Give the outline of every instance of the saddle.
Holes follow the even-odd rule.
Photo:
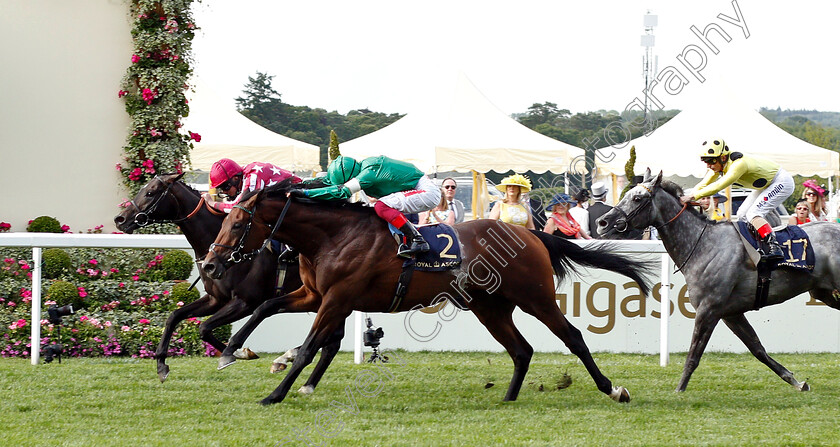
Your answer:
[[[402,269],[396,288],[395,295],[387,312],[394,312],[400,305],[407,292],[414,270],[438,272],[459,268],[461,261],[460,243],[453,228],[445,224],[434,224],[417,227],[418,231],[429,244],[431,249],[427,252],[415,254],[416,258],[408,259],[403,262]],[[396,239],[398,244],[404,242],[405,236],[401,231],[389,224],[389,229]],[[461,310],[468,310],[466,303],[459,301],[461,297],[454,297],[450,295],[450,301]]]
[[[756,295],[753,307],[756,310],[762,307],[766,306],[768,297],[772,271],[782,267],[804,270],[809,272],[813,271],[815,264],[815,255],[807,234],[799,226],[789,226],[774,230],[776,237],[786,256],[784,260],[776,265],[770,265],[760,261],[760,256],[757,250],[759,246],[758,236],[750,223],[739,221],[734,223],[737,227],[746,251],[756,267],[758,272]]]

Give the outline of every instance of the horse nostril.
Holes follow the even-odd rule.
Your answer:
[[[122,216],[116,216],[114,219],[114,221],[116,225],[121,225],[125,220],[126,219]]]
[[[601,227],[605,227],[607,226],[607,222],[603,219],[599,219],[597,222],[597,225]]]
[[[212,263],[205,263],[202,268],[204,271],[204,272],[209,274],[214,272],[215,270],[215,265]]]

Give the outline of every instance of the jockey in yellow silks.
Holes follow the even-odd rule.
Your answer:
[[[745,200],[737,211],[737,218],[747,220],[753,226],[759,237],[762,261],[778,263],[785,258],[766,216],[784,202],[794,191],[794,181],[791,175],[773,161],[759,157],[730,151],[724,140],[719,138],[704,141],[700,157],[709,169],[703,180],[694,187],[693,195],[681,198],[684,203],[712,195],[733,184],[755,189]]]

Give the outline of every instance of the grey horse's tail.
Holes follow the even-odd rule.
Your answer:
[[[657,261],[640,261],[627,256],[614,253],[616,249],[615,244],[606,243],[582,247],[569,240],[540,231],[530,230],[548,249],[552,264],[558,277],[562,281],[569,270],[578,273],[577,266],[598,268],[615,272],[634,280],[645,295],[649,294],[651,286],[648,276],[657,265]]]

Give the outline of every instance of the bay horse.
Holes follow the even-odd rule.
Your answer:
[[[514,324],[511,313],[517,306],[543,323],[580,359],[600,391],[620,402],[630,401],[629,392],[623,387],[615,387],[601,372],[592,357],[580,332],[566,320],[555,300],[554,274],[562,279],[578,265],[605,269],[622,274],[637,282],[641,291],[647,295],[650,288],[645,275],[651,264],[610,252],[608,245],[583,247],[561,238],[492,220],[476,220],[454,225],[463,261],[457,269],[440,272],[415,271],[405,296],[398,302],[393,298],[404,260],[395,256],[396,243],[385,223],[370,207],[344,202],[317,201],[286,197],[291,185],[287,181],[246,196],[227,218],[201,268],[216,279],[222,277],[231,256],[257,249],[270,235],[300,250],[300,270],[303,286],[285,297],[289,300],[305,299],[320,302],[318,313],[293,365],[279,386],[260,403],[268,404],[281,402],[304,367],[311,362],[315,353],[354,310],[366,312],[401,312],[435,304],[448,296],[461,295],[479,320],[510,355],[514,364],[514,373],[504,400],[516,400],[534,351]]]
[[[792,373],[769,356],[744,314],[754,309],[756,300],[757,270],[741,240],[738,229],[728,221],[714,222],[697,211],[682,205],[680,201],[682,190],[676,184],[662,180],[662,171],[656,177],[647,169],[643,182],[631,189],[614,208],[597,220],[598,233],[603,236],[623,235],[628,228],[644,229],[654,225],[668,253],[685,278],[691,303],[696,311],[693,334],[681,378],[675,391],[684,392],[692,374],[697,367],[713,331],[720,320],[741,340],[755,357],[797,390],[807,391],[811,388],[807,383],[797,381]],[[821,221],[800,227],[807,233],[816,258],[813,272],[782,267],[773,271],[766,305],[778,304],[807,291],[815,298],[834,308],[840,309],[840,302],[835,294],[840,287],[840,225]]]
[[[173,311],[167,319],[161,340],[155,352],[158,376],[162,383],[169,375],[169,367],[165,362],[170,341],[177,324],[188,318],[213,315],[200,324],[200,337],[222,353],[227,346],[211,333],[215,328],[231,323],[249,315],[265,301],[276,296],[275,280],[278,264],[277,254],[264,252],[250,261],[237,264],[223,280],[212,279],[199,268],[206,294],[195,301]],[[138,228],[160,223],[175,223],[186,237],[198,259],[203,258],[217,235],[227,214],[206,205],[199,192],[180,181],[183,174],[162,174],[157,176],[140,189],[133,201],[114,219],[117,229],[130,234]],[[311,392],[338,351],[344,334],[344,327],[340,326],[323,350],[321,359],[307,382],[305,392]],[[282,289],[286,291],[296,290],[302,285],[296,262],[287,266]],[[289,302],[284,310],[288,312],[317,312],[317,303]]]

